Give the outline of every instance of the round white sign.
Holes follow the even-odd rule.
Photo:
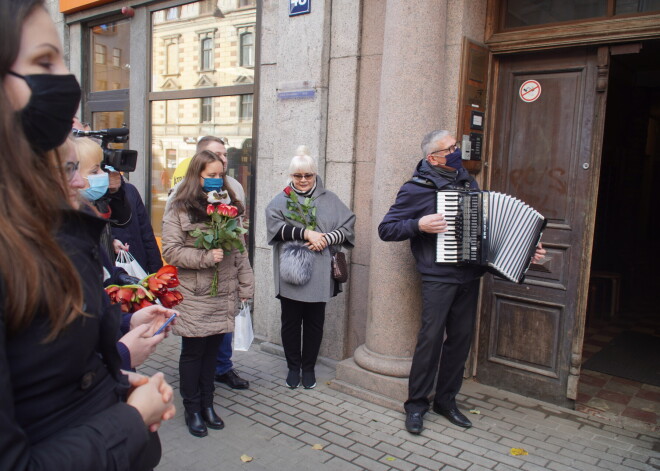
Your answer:
[[[535,80],[526,80],[521,86],[519,91],[519,95],[522,100],[529,103],[536,101],[540,97],[541,93],[541,86],[539,82]]]

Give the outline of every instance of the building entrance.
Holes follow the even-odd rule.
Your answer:
[[[660,41],[650,41],[625,48],[626,54],[616,54],[617,48],[612,47],[600,177],[581,373],[576,408],[621,423],[637,420],[657,426],[660,411],[660,311],[656,302],[660,283],[660,272],[654,262],[654,242],[659,239],[660,222],[658,218],[660,174]]]

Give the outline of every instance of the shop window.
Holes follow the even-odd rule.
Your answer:
[[[90,61],[88,82],[91,86],[90,92],[108,91],[108,84],[112,84],[112,88],[116,89],[114,84],[119,83],[119,89],[128,89],[130,85],[130,25],[128,19],[119,21],[103,23],[89,27],[89,47],[83,57],[93,57],[93,61]]]
[[[251,170],[254,164],[252,158],[253,107],[255,50],[254,27],[256,20],[256,3],[250,2],[237,12],[238,0],[206,0],[185,4],[177,12],[179,21],[173,23],[174,15],[171,9],[151,10],[151,70],[153,71],[149,95],[150,111],[150,141],[152,145],[149,165],[151,186],[149,190],[151,219],[156,236],[160,236],[164,208],[170,188],[183,178],[188,160],[195,154],[198,138],[207,135],[222,137],[227,141],[228,161],[228,174],[238,180],[246,194],[246,212],[244,219],[248,225],[252,213],[250,197],[252,185]],[[176,63],[178,72],[175,76],[167,74],[169,61]],[[178,55],[168,51],[168,45],[176,43]]]

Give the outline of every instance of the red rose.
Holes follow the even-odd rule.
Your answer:
[[[225,216],[229,216],[230,210],[230,206],[225,204],[220,204],[217,209],[217,211],[220,215]]]
[[[289,196],[292,190],[293,189],[289,186],[288,186],[283,189],[285,190],[283,190],[286,195]]]
[[[208,204],[207,207],[207,211],[206,209],[207,215],[210,215],[214,213],[215,211],[215,206],[212,204]]]

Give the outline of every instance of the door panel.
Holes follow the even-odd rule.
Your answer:
[[[571,404],[566,397],[570,374],[577,374],[572,353],[576,343],[581,346],[581,324],[584,320],[585,284],[589,266],[595,207],[599,156],[593,153],[601,148],[593,144],[603,117],[598,112],[602,97],[596,88],[599,69],[596,50],[577,49],[499,57],[497,71],[491,171],[488,189],[514,195],[540,212],[549,220],[542,241],[548,253],[544,261],[530,267],[524,284],[518,285],[486,275],[482,295],[477,377],[480,382],[564,405]],[[541,94],[535,102],[524,101],[519,94],[522,84],[529,80],[537,80],[541,86]]]

